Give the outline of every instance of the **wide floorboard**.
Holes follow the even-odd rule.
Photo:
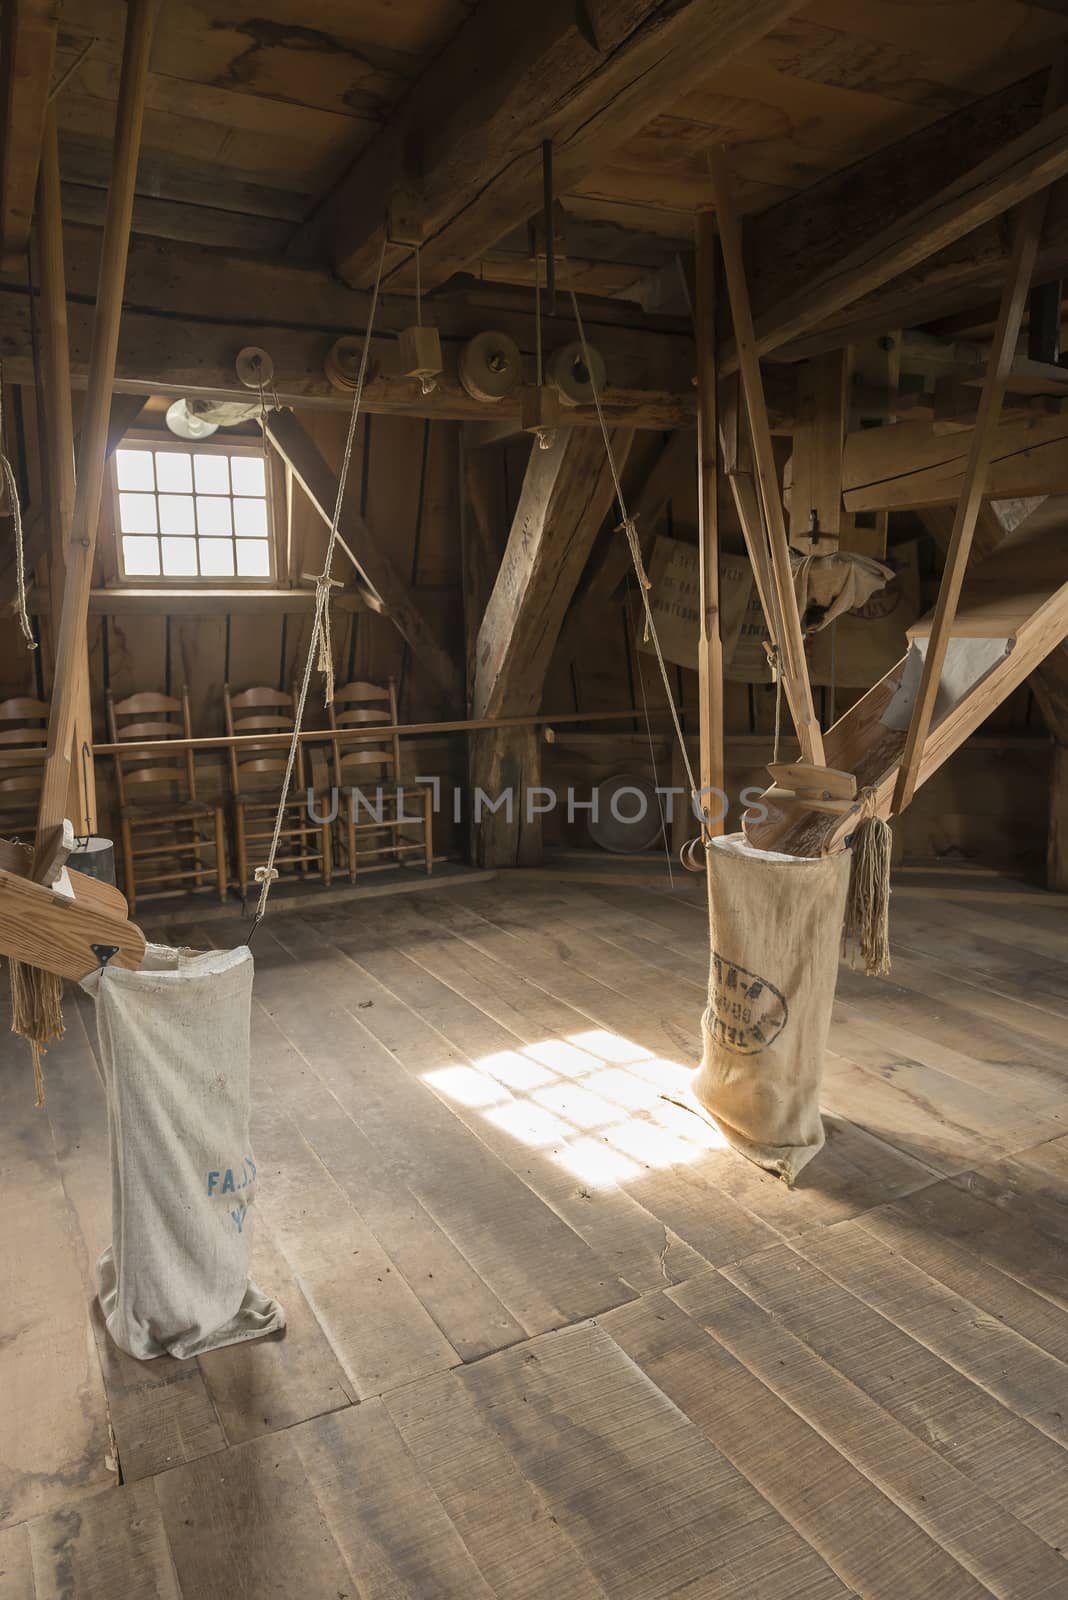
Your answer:
[[[110,1345],[93,1307],[93,1264],[108,1239],[110,1198],[105,1106],[87,1006],[68,995],[66,1039],[46,1057],[47,1104],[35,1111],[28,1057],[14,1038],[0,1045],[3,1302],[0,1314],[0,1600],[219,1600],[271,1595],[329,1600],[568,1600],[671,1597],[1063,1600],[1068,1589],[1068,907],[1058,898],[970,870],[903,874],[893,901],[894,970],[884,981],[842,971],[823,1086],[828,1145],[792,1191],[756,1170],[680,1103],[696,1059],[708,955],[702,884],[580,864],[359,902],[285,901],[255,936],[254,1139],[260,1171],[254,1276],[286,1306],[287,1334],[187,1361],[134,1362]],[[184,912],[152,929],[178,943],[227,945],[244,939],[244,923]]]

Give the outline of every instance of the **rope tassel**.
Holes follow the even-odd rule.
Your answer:
[[[862,792],[862,814],[854,834],[843,943],[851,951],[851,965],[857,966],[860,955],[866,976],[883,976],[891,970],[889,942],[889,907],[891,891],[892,832],[889,826],[876,812],[877,795],[873,787]]]
[[[28,1040],[32,1049],[37,1108],[44,1103],[43,1072],[41,1062],[49,1043],[64,1036],[64,1027],[61,1008],[62,994],[62,980],[56,975],[11,959],[9,965],[12,1006],[12,1032]]]

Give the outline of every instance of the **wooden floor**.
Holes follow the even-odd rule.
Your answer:
[[[108,1236],[109,1181],[104,1101],[83,1014],[68,1002],[68,1038],[48,1056],[46,1110],[34,1112],[29,1064],[13,1040],[1,1047],[0,1600],[293,1597],[314,1600],[687,1597],[1063,1600],[1068,1593],[1068,965],[1067,902],[972,872],[912,873],[894,896],[895,967],[889,981],[843,973],[826,1071],[827,1147],[791,1192],[736,1156],[671,1100],[693,1066],[707,959],[701,884],[687,878],[675,892],[590,872],[526,874],[358,905],[288,906],[257,934],[254,1062],[260,1191],[255,1276],[287,1308],[287,1335],[186,1362],[134,1363],[109,1346],[91,1312],[92,1263]],[[241,938],[241,924],[212,921],[198,937],[220,945]]]

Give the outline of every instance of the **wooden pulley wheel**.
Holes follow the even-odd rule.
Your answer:
[[[357,385],[362,348],[362,339],[352,335],[339,337],[328,351],[324,360],[324,374],[335,389],[344,392],[353,392]]]
[[[458,371],[463,388],[474,400],[497,403],[512,394],[520,382],[522,358],[518,345],[506,334],[493,330],[488,330],[475,336],[464,345],[460,353]]]
[[[261,390],[270,386],[274,378],[274,363],[268,352],[261,347],[247,346],[239,351],[235,364],[236,375],[243,386],[252,390]]]
[[[594,403],[594,385],[591,381],[591,368],[598,395],[603,392],[606,380],[605,362],[599,351],[587,342],[585,349],[580,341],[573,341],[553,353],[548,363],[548,374],[550,381],[556,388],[562,403],[568,407]]]
[[[699,835],[684,843],[680,851],[680,862],[686,870],[696,874],[705,873],[707,869],[705,840],[703,835]]]

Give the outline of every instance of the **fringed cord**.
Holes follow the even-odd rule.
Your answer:
[[[891,891],[892,832],[889,826],[877,813],[877,789],[868,786],[861,794],[861,815],[854,833],[843,943],[850,953],[851,963],[856,968],[860,955],[866,976],[883,976],[891,970],[889,939],[889,906]]]

